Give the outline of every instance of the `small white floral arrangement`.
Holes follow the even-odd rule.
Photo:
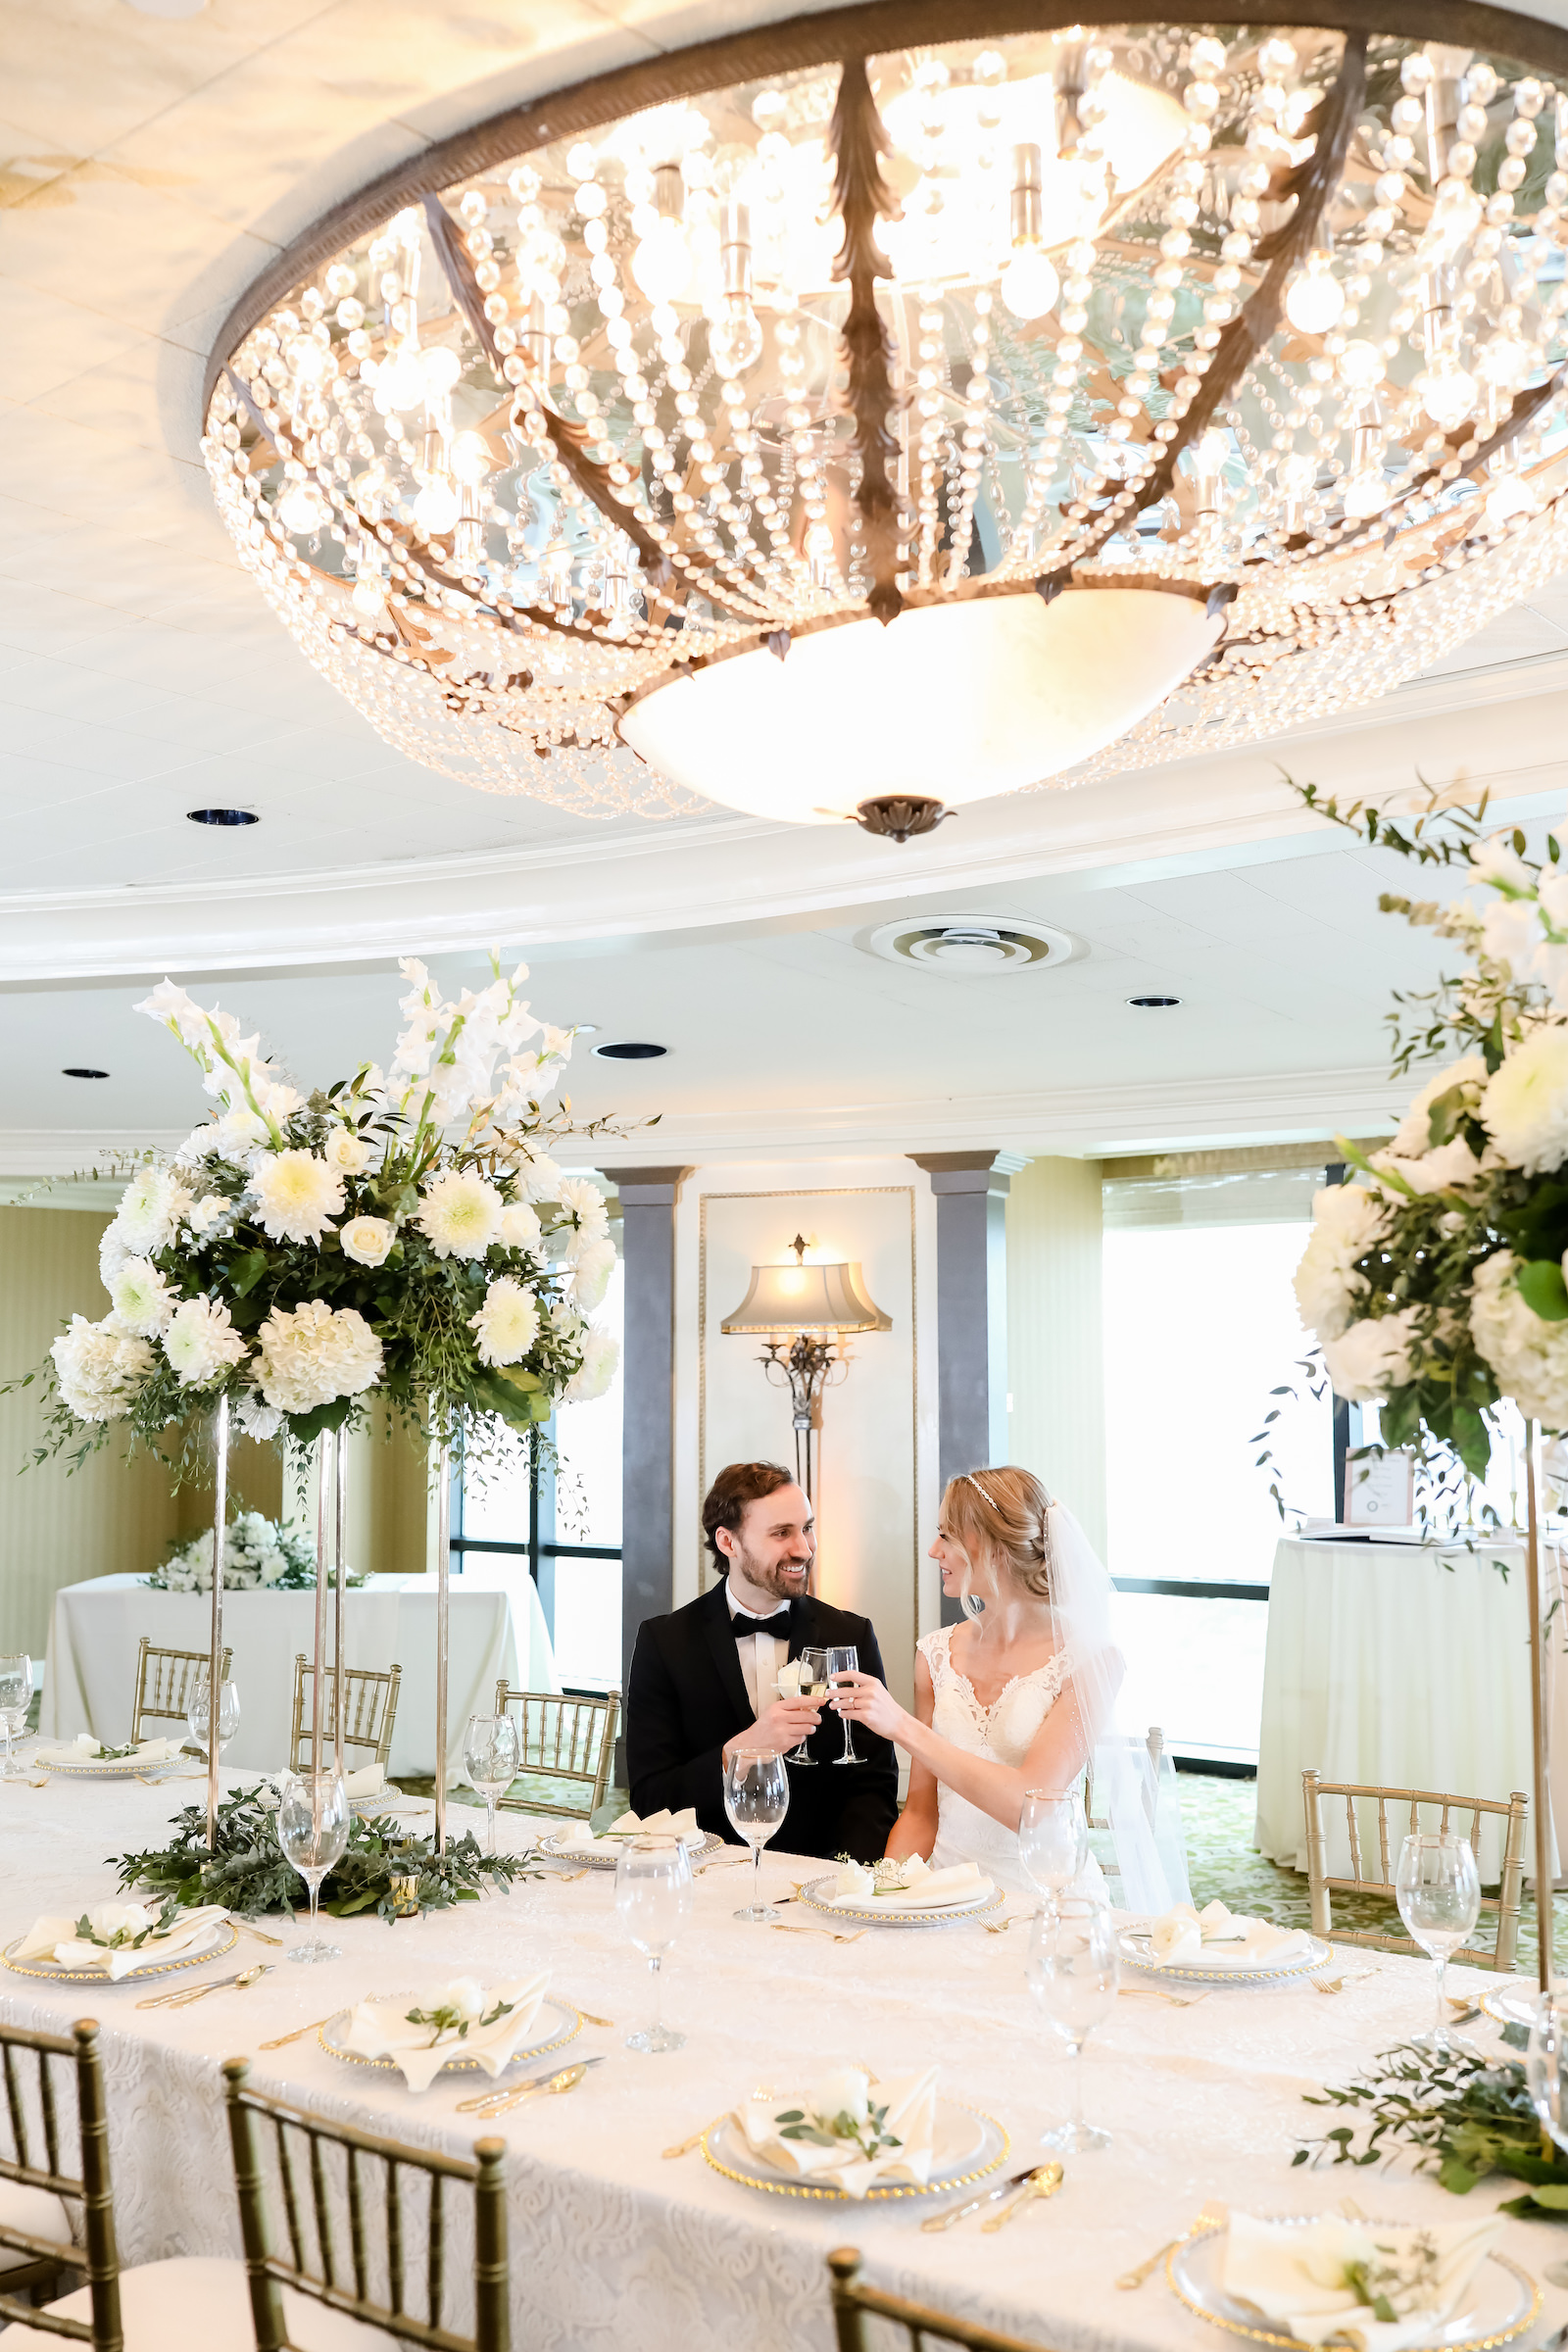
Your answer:
[[[872,2103],[868,2076],[862,2069],[846,2068],[820,2078],[797,2107],[779,2109],[774,2118],[780,2138],[826,2148],[853,2149],[868,2161],[903,2147],[903,2138],[885,2129],[889,2105]]]
[[[458,1978],[439,1990],[426,2008],[415,2008],[406,2013],[406,2023],[431,2029],[429,2047],[434,2047],[447,2038],[466,2039],[471,2029],[485,2030],[512,2014],[515,2004],[496,1998],[493,2005],[486,2010],[486,1992],[477,1980]]]
[[[229,1520],[225,1538],[223,1579],[225,1591],[269,1589],[283,1591],[315,1590],[316,1578],[315,1548],[309,1540],[254,1511],[242,1511]],[[210,1592],[212,1583],[213,1537],[205,1534],[182,1545],[172,1545],[167,1558],[146,1580],[149,1589],[176,1592]],[[349,1574],[345,1580],[349,1586],[363,1586],[366,1578]]]

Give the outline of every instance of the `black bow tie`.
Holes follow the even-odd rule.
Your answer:
[[[760,1619],[737,1613],[732,1614],[731,1621],[733,1631],[737,1640],[744,1640],[762,1633],[784,1638],[788,1637],[791,1621],[788,1605],[768,1618]]]

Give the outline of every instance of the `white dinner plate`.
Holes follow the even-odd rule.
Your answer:
[[[581,2031],[582,2015],[564,2001],[547,1994],[541,2003],[532,2034],[517,2045],[496,2079],[498,2082],[512,2066],[537,2058],[564,2045]],[[348,2048],[345,2039],[352,2012],[345,2008],[318,2028],[319,2044],[331,2055],[344,2062],[385,2074],[402,2074],[394,2057],[369,2058]],[[485,2072],[476,2056],[463,2055],[461,2042],[437,2072],[437,2076]],[[407,2001],[412,2007],[423,1996],[416,1990],[370,1995],[386,2003]]]
[[[1266,1984],[1300,1978],[1324,1966],[1332,1957],[1331,1945],[1313,1936],[1304,1955],[1281,1965],[1257,1964],[1249,1968],[1200,1963],[1168,1964],[1152,1956],[1148,1930],[1124,1929],[1117,1934],[1118,1950],[1124,1963],[1157,1978],[1208,1984]]]
[[[857,1909],[831,1903],[825,1898],[835,1883],[831,1874],[803,1884],[796,1898],[803,1905],[836,1921],[897,1929],[936,1928],[976,1917],[1002,1907],[1005,1899],[1004,1889],[989,1882],[986,1890],[963,1902],[926,1911],[891,1911],[872,1902]]]
[[[606,1840],[610,1850],[591,1852],[564,1845],[557,1834],[539,1839],[538,1851],[552,1859],[600,1871],[614,1871],[621,1847],[637,1840],[620,1838]],[[705,1857],[719,1850],[725,1841],[711,1834],[705,1834],[700,1841],[687,1843],[686,1849],[693,1866]]]
[[[193,1967],[201,1967],[232,1950],[238,1941],[237,1930],[230,1922],[215,1922],[197,1948],[185,1947],[177,1958],[148,1961],[118,1981],[118,1985],[140,1984],[144,1980]],[[70,1969],[38,1956],[24,1962],[12,1956],[24,1938],[20,1936],[0,1953],[4,1966],[19,1975],[42,1979],[59,1984],[102,1986],[112,1991],[117,1989],[117,1982],[96,1969]]]
[[[933,2195],[960,2187],[994,2173],[1006,2159],[1010,2143],[1006,2132],[994,2117],[955,2101],[939,2098],[936,2105],[932,2170],[925,2186],[910,2181],[872,2185],[864,2201],[873,2203]],[[702,2151],[707,2162],[721,2175],[760,2191],[849,2205],[858,2203],[839,2187],[779,2171],[754,2153],[736,2117],[728,2114],[702,2135]]]
[[[1527,2331],[1540,2312],[1543,2297],[1533,2278],[1509,2258],[1494,2252],[1487,2255],[1472,2283],[1467,2308],[1411,2352],[1489,2352]],[[1253,2305],[1226,2293],[1221,2283],[1226,2229],[1216,2228],[1191,2236],[1173,2248],[1165,2263],[1168,2282],[1180,2301],[1191,2311],[1211,2324],[1259,2343],[1299,2352],[1300,2341],[1278,2323],[1269,2322]],[[1289,2226],[1301,2227],[1322,2218],[1318,2215],[1276,2217]]]
[[[160,1761],[133,1758],[86,1759],[79,1761],[54,1761],[44,1754],[36,1753],[26,1760],[29,1769],[46,1773],[52,1776],[93,1781],[119,1781],[141,1778],[163,1778],[198,1763],[199,1758],[179,1756]],[[190,1776],[206,1778],[204,1766],[200,1773]]]

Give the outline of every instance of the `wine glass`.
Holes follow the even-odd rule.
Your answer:
[[[1023,1797],[1018,1830],[1020,1859],[1027,1876],[1044,1896],[1047,1911],[1059,1910],[1061,1892],[1084,1869],[1088,1855],[1088,1827],[1081,1793],[1075,1787],[1065,1791],[1028,1789]]]
[[[1409,1934],[1434,1961],[1436,1982],[1436,2019],[1431,2034],[1412,2037],[1420,2044],[1439,2051],[1450,2048],[1446,1994],[1446,1970],[1450,1953],[1462,1943],[1478,1922],[1481,1885],[1470,1840],[1452,1831],[1441,1831],[1410,1833],[1402,1843],[1396,1879],[1397,1908]]]
[[[341,1949],[317,1936],[318,1898],[321,1881],[346,1850],[350,1826],[350,1806],[343,1776],[334,1769],[323,1769],[318,1775],[306,1772],[288,1776],[282,1786],[276,1819],[276,1832],[280,1852],[306,1883],[310,1900],[311,1939],[288,1949],[288,1960],[308,1964],[339,1958]]]
[[[858,1672],[858,1650],[854,1645],[830,1647],[827,1651],[827,1675],[830,1682],[839,1674]],[[844,1734],[843,1749],[840,1756],[832,1761],[838,1765],[862,1763],[853,1744],[853,1725],[848,1717],[841,1716]]]
[[[798,1661],[801,1671],[799,1690],[803,1698],[823,1699],[827,1692],[827,1652],[825,1648],[808,1647],[802,1650]],[[790,1752],[786,1761],[799,1767],[814,1767],[818,1761],[809,1753],[808,1734],[795,1751]]]
[[[1042,2133],[1043,2145],[1078,2154],[1108,2145],[1111,2134],[1084,2120],[1082,2088],[1082,2048],[1092,2029],[1113,2011],[1119,1975],[1114,1924],[1108,1907],[1096,1903],[1074,1904],[1069,1911],[1050,1907],[1036,1916],[1031,1929],[1025,1971],[1033,1993],[1053,2028],[1068,2044],[1073,2054],[1073,2111],[1071,2121]]]
[[[1568,2153],[1568,1993],[1556,1988],[1542,1994],[1536,2003],[1526,2058],[1526,2077],[1530,2096],[1541,2125],[1559,2148]],[[1568,2267],[1560,2263],[1545,2267],[1544,2275],[1554,2285],[1568,2284]]]
[[[738,1920],[766,1925],[780,1919],[778,1910],[761,1902],[760,1891],[760,1869],[761,1848],[783,1822],[789,1805],[789,1787],[784,1756],[775,1750],[735,1748],[726,1762],[724,1780],[724,1806],[731,1825],[754,1851],[754,1880],[751,1905],[733,1914]]]
[[[14,1760],[11,1741],[24,1730],[32,1693],[32,1671],[30,1658],[24,1653],[0,1653],[0,1728],[4,1734],[4,1760],[0,1767],[0,1778],[23,1777],[25,1768]]]
[[[682,1843],[633,1840],[622,1849],[616,1863],[615,1910],[629,1938],[648,1958],[654,1981],[654,2014],[649,2026],[625,2037],[627,2047],[650,2055],[683,2047],[687,2036],[663,2024],[662,2016],[662,1961],[693,1908],[694,1885],[689,1854]]]
[[[206,1757],[210,1733],[210,1670],[203,1668],[195,1675],[187,1704],[186,1719],[191,1740]],[[218,1750],[220,1759],[237,1730],[240,1708],[236,1683],[231,1679],[220,1683],[218,1727]]]
[[[488,1819],[487,1854],[495,1856],[497,1804],[519,1771],[517,1722],[511,1715],[483,1716],[475,1714],[469,1717],[465,1740],[464,1767],[472,1787],[485,1798]]]

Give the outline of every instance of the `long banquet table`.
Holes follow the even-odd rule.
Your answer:
[[[1462,2204],[1401,2162],[1392,2173],[1291,2169],[1294,2135],[1324,2127],[1300,2096],[1429,2022],[1431,1971],[1409,1958],[1347,1951],[1371,1977],[1324,1998],[1307,1986],[1217,1991],[1190,2009],[1126,1997],[1087,2045],[1087,2107],[1115,2136],[1111,2149],[1068,2161],[1064,2188],[995,2235],[980,2236],[978,2218],[939,2235],[921,2233],[919,2201],[877,2209],[760,2195],[716,2175],[697,2153],[666,2162],[660,2151],[707,2124],[754,2082],[807,2079],[831,2061],[864,2061],[882,2076],[940,2059],[945,2089],[1000,2117],[1011,2136],[1006,2174],[1037,2160],[1037,2133],[1066,2111],[1070,2078],[1025,1988],[1023,1931],[992,1936],[975,1922],[928,1931],[872,1930],[849,1945],[736,1923],[747,1875],[726,1867],[698,1879],[695,1911],[666,1966],[666,2013],[689,2036],[679,2053],[646,2058],[621,2046],[648,2007],[647,1966],[618,1934],[609,1874],[554,1882],[391,1928],[373,1919],[333,1924],[345,1956],[323,1967],[279,1966],[251,1990],[217,1992],[185,2011],[138,2010],[132,1984],[63,1994],[0,1970],[2,2013],[15,2023],[60,2031],[82,2013],[103,2023],[115,2188],[123,2260],[237,2251],[237,2224],[220,2095],[220,2061],[250,2053],[258,2082],[331,2115],[463,2154],[478,2132],[455,2108],[473,2078],[439,2082],[423,2096],[332,2059],[312,2036],[269,2054],[259,2044],[366,1994],[438,1984],[457,1971],[493,1978],[548,1961],[557,1993],[617,2022],[612,2032],[585,2026],[570,2051],[608,2056],[568,2096],[529,2101],[494,2127],[508,2141],[514,2343],[542,2352],[831,2352],[823,2256],[841,2243],[860,2246],[872,2280],[1065,2352],[1218,2352],[1221,2335],[1176,2303],[1158,2274],[1137,2293],[1117,2292],[1114,2278],[1190,2224],[1207,2198],[1269,2214],[1329,2210],[1348,2189],[1382,2219],[1451,2222],[1490,2208],[1514,2184],[1490,2182]],[[173,1805],[200,1793],[186,1786],[86,1788],[0,1788],[0,1944],[44,1909],[74,1912],[113,1891],[103,1856],[157,1841]],[[1553,2226],[1506,2220],[1501,2245],[1539,2280],[1563,2244]],[[1544,2306],[1524,2346],[1538,2344],[1568,2316],[1568,2293],[1544,2283]],[[764,1856],[763,1889],[786,1894],[802,1864]],[[215,1975],[275,1953],[246,1936]]]

